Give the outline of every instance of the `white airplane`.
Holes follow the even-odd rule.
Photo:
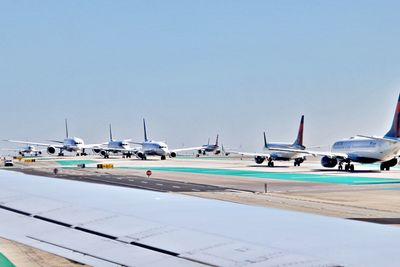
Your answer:
[[[266,135],[264,131],[264,149],[266,153],[255,153],[232,151],[227,151],[230,153],[239,154],[245,156],[250,156],[254,157],[256,164],[262,164],[266,159],[268,162],[267,167],[274,167],[274,161],[287,161],[294,160],[294,166],[300,166],[301,163],[304,162],[305,158],[304,154],[301,152],[306,148],[303,144],[304,119],[304,115],[302,115],[300,123],[297,138],[292,144],[288,143],[267,143]],[[280,150],[276,151],[272,151],[272,148],[279,149],[291,149],[296,151],[282,151]]]
[[[14,151],[18,152],[18,154],[24,157],[26,155],[34,156],[37,157],[37,156],[42,154],[42,150],[38,150],[35,146],[31,145],[27,145],[22,148],[18,149],[3,149],[1,150],[10,151]]]
[[[109,140],[107,143],[103,143],[102,145],[97,147],[93,149],[94,152],[99,154],[103,156],[105,158],[109,158],[110,153],[122,153],[123,157],[131,158],[133,154],[134,156],[138,150],[138,148],[132,147],[131,147],[129,142],[131,141],[130,139],[118,140],[114,140],[113,138],[111,124],[109,126]]]
[[[392,124],[390,130],[382,137],[359,135],[350,138],[337,141],[332,146],[331,151],[327,152],[291,149],[270,148],[270,150],[283,152],[302,153],[317,156],[322,156],[321,160],[321,164],[323,167],[332,168],[338,165],[339,170],[343,170],[343,164],[345,164],[344,170],[349,171],[354,171],[354,166],[351,162],[366,164],[380,162],[380,170],[389,170],[398,163],[398,157],[400,153],[400,94],[399,97]]]
[[[55,140],[48,140],[53,143],[57,143],[59,144],[46,143],[32,142],[28,141],[10,140],[5,140],[13,143],[18,143],[23,144],[37,146],[47,147],[47,154],[55,154],[57,149],[59,149],[58,156],[64,156],[64,151],[71,152],[76,152],[77,156],[81,155],[83,156],[87,155],[84,149],[90,149],[97,145],[92,144],[90,145],[85,145],[83,139],[76,137],[69,137],[67,120],[65,120],[66,137],[63,141]]]
[[[137,151],[136,155],[137,157],[143,159],[141,160],[146,160],[148,155],[153,156],[160,156],[161,160],[165,160],[167,156],[172,157],[176,157],[178,152],[187,151],[197,149],[195,148],[186,148],[176,149],[170,150],[165,142],[149,140],[147,136],[147,131],[146,126],[145,119],[143,119],[144,135],[144,142],[132,142],[130,143],[141,145],[142,147]]]

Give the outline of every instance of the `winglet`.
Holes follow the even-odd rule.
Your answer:
[[[266,137],[266,133],[265,132],[263,133],[264,139],[264,147],[267,148],[268,148],[267,138]]]
[[[113,141],[112,131],[112,127],[110,122],[109,127],[109,135],[110,141]]]
[[[147,136],[147,132],[145,120],[143,117],[144,134],[144,141],[147,142],[148,140]]]
[[[302,115],[300,123],[297,137],[294,143],[294,145],[298,145],[303,146],[303,139],[304,123],[304,115]]]
[[[386,134],[384,137],[393,138],[399,138],[400,136],[400,93],[399,96],[393,120],[392,125],[390,129]]]
[[[70,137],[69,136],[68,131],[68,123],[66,118],[65,120],[65,124],[66,138]]]

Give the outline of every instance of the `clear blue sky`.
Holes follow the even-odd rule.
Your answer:
[[[267,131],[269,141],[293,141],[301,114],[306,116],[305,141],[307,145],[328,144],[337,139],[357,134],[383,135],[389,127],[400,87],[400,2],[396,1],[140,1],[13,1],[0,1],[0,109],[2,116],[0,138],[28,139],[36,141],[64,137],[63,119],[69,118],[71,134],[85,138],[86,143],[102,141],[107,138],[107,126],[110,121],[114,125],[114,137],[142,139],[141,117],[147,117],[150,138],[167,140],[170,146],[197,145],[219,133],[224,144],[253,151],[258,150],[262,144],[262,131]]]

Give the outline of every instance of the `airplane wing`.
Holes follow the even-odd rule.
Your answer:
[[[117,151],[122,153],[126,153],[130,152],[131,153],[135,153],[139,151],[140,149],[141,148],[136,147],[128,149],[116,148],[100,147],[94,147],[96,148],[104,151],[111,152]]]
[[[229,150],[228,152],[227,150],[223,153],[236,154],[244,156],[248,156],[253,157],[260,156],[268,158],[270,157],[270,154],[268,153],[260,153],[252,152],[254,153],[248,152],[232,151]]]
[[[327,156],[331,158],[340,158],[347,159],[348,157],[349,156],[345,153],[340,153],[324,151],[319,151],[303,150],[299,149],[281,148],[268,148],[268,150],[273,151],[285,152],[289,152],[301,154],[316,156]]]
[[[391,139],[383,137],[368,136],[364,135],[356,135],[360,137],[361,137],[375,140],[384,141],[391,143],[399,143],[400,141],[400,140],[395,139]]]
[[[189,148],[184,148],[174,149],[170,150],[173,152],[177,152],[192,151],[201,150],[205,148],[203,147],[187,147]]]
[[[295,266],[299,267],[318,266],[357,266],[370,267],[374,266],[389,267],[400,261],[400,254],[395,252],[400,245],[400,228],[396,227],[270,208],[246,205],[183,195],[80,182],[28,175],[6,171],[0,171],[0,237],[12,240],[82,263],[94,266],[246,266]]]
[[[56,147],[57,148],[61,148],[65,147],[63,145],[59,145],[47,143],[42,143],[26,141],[14,140],[5,140],[5,141],[13,143],[25,144],[28,145],[45,146],[45,147],[52,146]]]

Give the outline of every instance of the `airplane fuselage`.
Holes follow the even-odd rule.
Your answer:
[[[300,153],[281,151],[273,151],[268,149],[268,148],[281,149],[297,149],[304,150],[305,148],[304,146],[296,145],[285,143],[268,143],[268,147],[264,147],[265,152],[270,154],[271,159],[274,160],[288,161],[294,159],[303,157],[302,156],[298,154]]]
[[[168,156],[170,153],[167,144],[163,143],[165,142],[149,141],[145,141],[147,142],[142,143],[142,149],[144,154],[147,155],[164,156]]]
[[[70,152],[79,152],[83,151],[84,147],[84,141],[80,138],[74,137],[72,138],[68,138],[64,139],[63,144],[63,150]]]
[[[131,148],[128,142],[123,140],[112,140],[108,142],[107,147],[107,148],[113,150],[111,149],[116,149],[116,150],[112,152],[116,153],[120,152],[121,149],[128,150],[132,149]]]
[[[203,151],[208,152],[214,152],[218,151],[219,147],[220,146],[214,145],[203,145],[202,148]]]
[[[354,162],[365,163],[384,162],[392,159],[398,156],[400,151],[400,142],[396,143],[392,143],[382,140],[373,140],[365,138],[360,138],[356,137],[354,138],[346,139],[335,142],[330,150],[334,153],[343,153],[348,155],[348,159]]]

